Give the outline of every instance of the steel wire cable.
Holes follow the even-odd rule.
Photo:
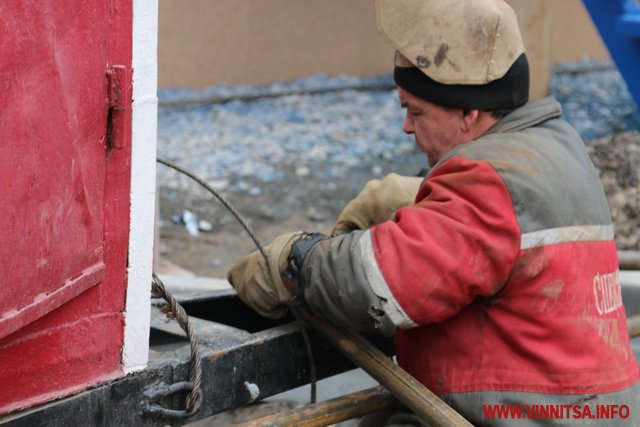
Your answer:
[[[152,285],[151,296],[154,298],[161,298],[168,302],[167,306],[163,309],[169,317],[175,319],[186,334],[190,344],[190,351],[191,357],[189,369],[189,381],[192,387],[186,398],[186,416],[189,416],[198,411],[202,401],[201,381],[202,375],[201,363],[199,349],[188,315],[182,306],[178,303],[176,299],[165,287],[163,283],[157,275],[153,272],[152,277]]]
[[[224,207],[232,214],[241,225],[250,237],[262,256],[266,264],[267,270],[270,270],[270,263],[263,246],[257,238],[254,232],[242,215],[238,212],[222,193],[213,188],[200,178],[185,168],[165,159],[157,158],[157,162],[173,169],[189,177],[213,195],[217,199],[221,202]],[[309,362],[310,398],[310,403],[315,403],[317,395],[317,375],[315,365],[315,359],[305,325],[300,315],[295,307],[291,307],[292,312],[301,333]],[[182,308],[177,301],[175,303],[178,307]],[[154,283],[157,277],[154,272]],[[198,367],[199,365],[199,355],[198,357]],[[195,388],[189,396],[195,391]]]

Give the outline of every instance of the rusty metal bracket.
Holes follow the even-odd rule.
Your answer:
[[[106,143],[108,149],[123,149],[130,140],[130,123],[128,118],[131,113],[132,95],[132,78],[130,68],[123,65],[111,65],[106,71],[107,86],[106,97],[106,101],[108,109],[107,114],[107,122]]]
[[[142,404],[142,410],[145,415],[153,415],[160,416],[164,418],[179,419],[187,418],[197,411],[197,409],[189,411],[185,410],[179,410],[166,408],[160,405],[158,401],[179,392],[190,392],[193,388],[193,383],[186,381],[169,384],[163,383],[155,383],[146,388],[143,393],[144,398]]]

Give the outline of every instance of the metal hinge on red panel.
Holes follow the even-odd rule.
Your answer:
[[[107,68],[106,72],[107,84],[107,102],[108,108],[106,138],[106,143],[107,149],[120,149],[125,147],[128,143],[130,139],[129,131],[131,127],[131,122],[130,117],[132,98],[132,90],[131,69],[123,65],[114,65]]]

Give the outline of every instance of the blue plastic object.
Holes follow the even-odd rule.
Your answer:
[[[586,7],[604,42],[607,47],[612,58],[625,81],[632,96],[636,103],[640,108],[640,0],[582,0]]]

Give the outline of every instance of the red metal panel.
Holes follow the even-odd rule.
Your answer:
[[[2,0],[0,4],[0,175],[1,236],[0,253],[0,384],[0,413],[22,408],[79,390],[96,383],[122,374],[120,355],[123,338],[123,311],[126,286],[126,255],[128,246],[130,162],[130,99],[122,100],[119,110],[110,104],[107,71],[115,64],[124,64],[126,93],[130,93],[131,36],[132,0]]]
[[[73,299],[91,287],[103,281],[105,267],[102,262],[96,262],[76,277],[67,279],[61,286],[56,289],[53,283],[47,283],[45,278],[38,278],[39,281],[33,283],[37,285],[31,288],[25,287],[26,295],[32,294],[33,290],[37,290],[43,283],[51,288],[50,291],[37,294],[31,302],[23,306],[12,306],[9,297],[5,301],[5,305],[11,307],[4,312],[3,316],[0,320],[0,336],[5,336],[17,331],[24,326],[56,309],[65,303]],[[13,289],[7,289],[8,293],[12,293]]]

